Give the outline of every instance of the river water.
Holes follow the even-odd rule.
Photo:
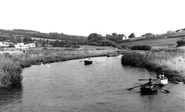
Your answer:
[[[145,83],[137,80],[143,78],[154,78],[155,74],[142,69],[138,69],[130,67],[125,67],[121,65],[121,56],[108,58],[106,57],[102,57],[90,58],[95,62],[91,65],[84,66],[83,59],[78,60],[74,60],[63,62],[54,63],[47,65],[35,65],[30,67],[23,70],[23,83],[22,88],[18,89],[10,90],[0,90],[0,112],[140,112],[185,112],[185,85],[176,85],[170,84],[165,87],[171,93],[165,93],[165,91],[159,91],[157,95],[141,95],[138,87],[130,91],[126,90],[127,88],[139,85]]]

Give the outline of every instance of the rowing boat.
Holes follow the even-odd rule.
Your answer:
[[[92,64],[94,62],[91,60],[85,60],[84,63],[86,65]]]
[[[141,90],[141,94],[156,94],[158,91],[158,85],[156,84],[150,85],[146,84],[142,84],[144,85],[141,85],[140,90]]]
[[[155,83],[157,83],[160,87],[164,86],[168,84],[168,79],[166,78],[162,79],[156,79]]]

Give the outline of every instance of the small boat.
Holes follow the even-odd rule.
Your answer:
[[[115,52],[111,53],[107,53],[107,57],[116,57],[118,54]]]
[[[162,87],[168,84],[168,80],[166,76],[165,78],[164,72],[159,73],[161,74],[157,74],[157,78],[155,82],[160,86],[158,87]]]
[[[84,65],[89,65],[93,63],[93,61],[91,60],[85,60],[84,63]]]
[[[151,94],[156,94],[158,91],[158,85],[156,84],[150,85],[146,84],[142,84],[144,85],[141,85],[140,90],[141,90],[141,94],[148,94],[146,95]]]
[[[168,84],[168,79],[166,78],[162,79],[156,79],[155,83],[156,81],[156,85],[157,83],[159,87],[162,87]]]

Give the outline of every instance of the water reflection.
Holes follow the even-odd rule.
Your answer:
[[[0,103],[1,107],[3,105],[9,105],[15,103],[21,103],[22,102],[21,98],[22,99],[23,88],[21,85],[20,87],[13,89],[9,89],[1,88],[0,91]]]

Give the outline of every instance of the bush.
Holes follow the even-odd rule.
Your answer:
[[[135,45],[137,46],[133,46],[132,45],[131,50],[151,50],[153,48],[151,46],[145,45]]]
[[[149,60],[145,55],[138,53],[132,52],[134,53],[129,53],[122,56],[121,61],[122,64],[128,66],[141,67],[141,68],[147,65],[151,64],[151,62]]]
[[[116,45],[117,44],[112,41],[108,40],[102,40],[100,44],[102,46],[111,46],[115,47]]]
[[[118,45],[118,47],[117,45],[118,49],[128,49],[126,50],[130,49],[130,47],[122,44],[123,45]]]
[[[179,40],[175,43],[177,43],[177,47],[184,46],[185,46],[185,39],[180,39],[182,40]]]

